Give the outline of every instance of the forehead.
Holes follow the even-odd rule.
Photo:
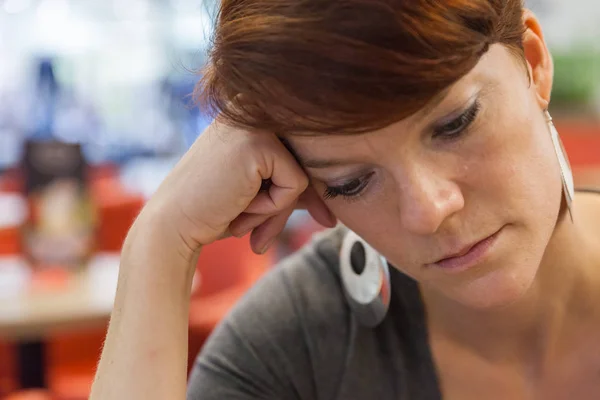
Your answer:
[[[515,71],[523,71],[522,65],[518,65],[519,60],[502,45],[493,45],[476,66],[469,73],[435,97],[424,107],[412,115],[391,125],[376,131],[358,134],[340,134],[316,135],[309,132],[283,135],[290,148],[297,156],[300,161],[315,156],[325,158],[335,150],[336,155],[364,145],[369,142],[368,138],[376,136],[384,136],[388,132],[407,132],[417,129],[428,121],[440,118],[462,106],[480,92],[493,93],[502,84],[514,84],[520,77],[515,75]]]

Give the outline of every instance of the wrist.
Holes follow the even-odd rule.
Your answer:
[[[132,256],[139,259],[147,259],[153,264],[163,264],[165,268],[183,270],[194,270],[196,266],[197,256],[201,246],[193,247],[182,237],[174,223],[172,218],[169,218],[162,213],[153,212],[150,208],[144,208],[133,224],[125,240],[122,257],[128,257]]]

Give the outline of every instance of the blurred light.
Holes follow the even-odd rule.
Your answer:
[[[35,44],[40,51],[60,54],[71,53],[81,53],[98,45],[99,40],[97,32],[94,25],[85,20],[74,17],[69,19],[68,23],[60,23],[45,21],[39,21],[37,25],[37,31]]]
[[[179,12],[194,11],[199,9],[198,1],[194,0],[170,0],[171,5],[175,10]]]
[[[97,41],[95,29],[95,25],[71,10],[71,3],[67,0],[41,0],[36,10],[35,23],[36,28],[32,35],[34,40],[33,44],[37,51],[60,54],[67,53],[80,53],[95,45]]]
[[[175,23],[173,29],[174,38],[180,46],[192,49],[205,48],[208,44],[213,31],[213,23],[210,17],[205,13],[187,13],[187,16],[181,16],[175,19]]]
[[[29,8],[31,4],[31,0],[5,0],[3,6],[4,11],[9,14],[17,14],[22,12]]]
[[[68,19],[70,11],[69,4],[67,0],[42,0],[38,6],[37,11],[37,17],[41,20],[56,22],[64,22]]]
[[[147,0],[113,0],[113,7],[115,15],[119,18],[126,19],[143,19],[147,17],[149,10],[149,5]]]

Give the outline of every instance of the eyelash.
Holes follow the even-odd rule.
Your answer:
[[[324,196],[323,196],[326,200],[335,198],[339,196],[342,196],[347,199],[354,199],[359,197],[363,192],[374,173],[372,172],[363,177],[354,179],[340,186],[328,186],[325,191]]]
[[[467,129],[475,120],[480,110],[480,104],[477,100],[472,106],[458,117],[450,122],[434,129],[433,137],[443,139],[453,139],[458,137],[465,133]]]
[[[448,140],[457,138],[464,134],[477,117],[481,106],[477,100],[471,107],[454,120],[440,127],[434,129],[433,137]],[[338,186],[327,186],[323,197],[327,200],[342,196],[347,199],[354,199],[359,197],[367,186],[373,174],[373,172],[363,177],[354,179],[344,185]]]

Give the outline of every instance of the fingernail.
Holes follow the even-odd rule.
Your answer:
[[[250,227],[245,230],[243,230],[240,236],[241,237],[243,237],[247,235],[252,231],[253,227]]]
[[[275,237],[270,239],[266,243],[261,249],[259,252],[261,254],[263,254],[267,252],[267,251],[271,246],[275,240],[276,239]]]
[[[238,237],[243,237],[250,233],[254,228],[254,227],[252,224],[251,226],[243,227],[237,230],[239,233],[235,236]]]

